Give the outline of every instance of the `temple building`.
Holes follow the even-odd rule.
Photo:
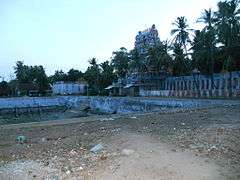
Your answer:
[[[105,89],[109,91],[109,96],[148,96],[171,97],[199,97],[203,98],[214,97],[240,97],[240,71],[223,73],[215,74],[213,76],[213,83],[210,76],[201,75],[199,71],[193,71],[192,75],[186,76],[174,77],[170,76],[164,71],[156,72],[153,67],[148,67],[148,70],[145,72],[132,71],[126,74],[125,78],[118,78],[118,81],[107,87]],[[135,39],[135,48],[145,64],[149,66],[148,59],[148,52],[150,48],[155,46],[161,43],[156,27],[153,24],[152,27],[138,33]]]
[[[125,95],[138,96],[140,92],[140,89],[146,86],[151,87],[156,86],[157,82],[163,79],[163,76],[159,74],[158,75],[153,71],[151,71],[155,67],[148,67],[151,70],[147,72],[139,74],[137,70],[128,73],[125,78],[119,78],[117,82],[112,82],[114,83],[110,86],[109,86],[104,89],[109,90],[109,95],[118,95],[123,96]],[[158,35],[158,31],[153,23],[152,27],[142,31],[139,31],[135,38],[135,49],[139,55],[142,61],[146,64],[150,64],[146,62],[149,60],[148,59],[148,53],[149,49],[161,43],[160,39]]]
[[[158,32],[154,24],[153,23],[152,27],[147,29],[143,31],[139,31],[135,39],[135,49],[137,50],[139,54],[143,56],[147,56],[149,48],[150,48],[160,43],[160,39],[158,35]]]

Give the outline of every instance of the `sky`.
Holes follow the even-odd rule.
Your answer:
[[[16,61],[20,60],[29,65],[43,65],[48,75],[54,74],[55,70],[61,69],[65,72],[72,68],[85,71],[88,65],[88,59],[96,57],[99,63],[110,59],[113,51],[117,50],[121,47],[125,47],[129,50],[133,48],[136,34],[140,31],[150,27],[155,24],[161,40],[171,39],[170,32],[173,27],[172,23],[179,16],[186,16],[191,28],[201,28],[201,25],[195,23],[197,19],[205,9],[211,8],[215,9],[218,0],[0,0],[0,76],[4,76],[7,81],[13,78],[14,72],[13,67]]]

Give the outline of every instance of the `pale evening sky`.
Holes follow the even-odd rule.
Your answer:
[[[129,49],[133,48],[135,36],[139,30],[143,30],[149,27],[153,24],[156,24],[161,40],[170,39],[170,31],[173,27],[171,23],[179,16],[186,16],[192,28],[200,28],[195,22],[203,10],[211,7],[215,9],[218,0],[0,0],[0,75],[9,80],[10,74],[13,74],[13,66],[17,60],[23,60],[26,65],[43,65],[48,75],[53,74],[55,70],[63,69],[66,73],[71,67],[85,72],[88,65],[88,60],[93,57],[97,58],[99,63],[109,59],[114,51],[122,47]]]

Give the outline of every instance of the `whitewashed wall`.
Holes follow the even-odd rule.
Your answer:
[[[145,87],[140,87],[140,91],[139,95],[142,96],[148,96],[171,97],[201,97],[205,98],[212,97],[229,97],[230,95],[230,74],[228,73],[224,73],[220,74],[214,74],[214,82],[215,86],[211,88],[211,77],[201,75],[194,78],[193,76],[172,77],[168,77],[165,81],[162,82],[162,87],[156,90],[152,89],[150,89],[150,90]],[[232,87],[231,89],[232,93],[232,97],[240,97],[240,71],[236,72],[232,72],[232,77],[231,81]]]
[[[53,94],[67,95],[70,94],[70,95],[73,94],[84,94],[86,91],[86,86],[88,85],[84,84],[76,83],[71,83],[57,82],[59,83],[55,83],[52,88],[53,92]]]

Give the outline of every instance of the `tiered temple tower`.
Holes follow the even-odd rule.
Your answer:
[[[154,24],[153,23],[152,27],[143,31],[139,31],[138,34],[135,39],[135,47],[139,54],[145,56],[146,56],[149,49],[150,48],[160,43],[160,39],[158,35],[158,32]]]

